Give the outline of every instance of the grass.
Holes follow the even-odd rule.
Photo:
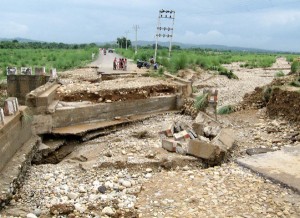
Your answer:
[[[282,71],[278,71],[275,75],[275,77],[282,77],[286,75],[282,72]]]
[[[290,83],[289,84],[290,86],[299,87],[300,87],[300,77],[298,77],[298,78]]]
[[[79,49],[0,49],[0,69],[2,72],[0,77],[5,79],[6,75],[6,67],[17,67],[19,71],[20,67],[35,67],[45,66],[47,72],[51,68],[55,68],[59,71],[84,66],[91,61],[91,57],[92,53],[98,54],[98,47],[91,47],[93,48]]]
[[[198,111],[202,111],[205,110],[205,109],[208,105],[208,93],[205,93],[205,94],[198,96],[197,96],[195,101],[194,106]]]
[[[238,79],[236,75],[222,66],[224,64],[229,64],[233,62],[242,62],[241,67],[250,68],[264,68],[271,67],[273,63],[275,63],[277,56],[285,56],[289,61],[293,59],[298,56],[293,54],[265,53],[235,52],[229,51],[218,51],[198,49],[188,49],[176,50],[172,51],[172,55],[170,59],[168,56],[168,49],[159,49],[157,53],[157,61],[161,67],[162,66],[168,71],[175,74],[180,70],[188,68],[193,69],[200,67],[205,70],[214,71],[218,72],[220,75],[224,75],[231,79]],[[128,58],[132,59],[136,61],[137,59],[147,61],[154,55],[154,49],[139,49],[137,54],[135,54],[133,49],[117,49],[117,52]],[[296,66],[295,69],[299,69]]]
[[[234,110],[234,109],[232,105],[227,105],[225,106],[224,106],[219,109],[218,109],[217,113],[220,114],[229,114],[235,111]]]

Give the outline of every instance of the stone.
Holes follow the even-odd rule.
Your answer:
[[[248,149],[247,148],[246,153],[251,156],[252,155],[260,154],[274,151],[273,149],[267,148],[250,148],[252,149]]]
[[[60,204],[55,204],[50,207],[50,213],[54,215],[67,215],[71,213],[75,210],[75,206],[73,204],[67,203],[62,203]]]
[[[107,206],[108,207],[103,208],[102,213],[109,216],[113,216],[115,213],[115,212],[112,208]]]
[[[105,193],[107,189],[104,185],[102,185],[98,187],[98,191],[102,194],[106,194]]]
[[[77,203],[73,206],[75,206],[75,209],[81,213],[83,213],[87,210],[86,209],[82,204],[78,203]]]
[[[40,208],[36,208],[34,211],[34,213],[38,218],[41,214],[41,212],[42,212]]]
[[[35,214],[31,213],[30,213],[25,216],[28,218],[37,218],[37,216]]]
[[[73,200],[77,198],[79,195],[78,193],[71,192],[67,194],[68,198]]]
[[[122,183],[123,186],[127,188],[131,187],[131,185],[132,185],[130,181],[126,180],[123,180]]]

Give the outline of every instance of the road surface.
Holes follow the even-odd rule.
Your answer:
[[[120,59],[118,58],[124,58],[120,55],[115,53],[109,53],[107,52],[105,56],[102,51],[99,51],[99,55],[97,59],[92,62],[89,66],[97,66],[101,72],[110,73],[129,73],[136,69],[136,65],[131,61],[127,61],[127,69],[126,71],[120,70],[113,70],[113,62],[114,58]]]

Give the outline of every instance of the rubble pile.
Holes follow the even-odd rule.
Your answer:
[[[162,147],[166,150],[170,152],[175,152],[184,155],[188,154],[202,159],[210,165],[220,164],[223,160],[227,152],[233,147],[235,140],[233,136],[233,132],[231,129],[221,128],[221,124],[203,112],[199,112],[199,113],[191,127],[185,124],[186,123],[176,122],[170,123],[163,128],[159,134],[160,134],[162,141]]]

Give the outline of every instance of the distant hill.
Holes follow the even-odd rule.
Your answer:
[[[183,49],[197,48],[206,49],[211,49],[223,51],[234,51],[249,52],[270,53],[292,53],[299,54],[299,52],[293,52],[281,51],[262,49],[254,48],[250,48],[234,46],[230,46],[211,44],[191,44],[187,43],[173,42],[172,45],[176,45],[181,47]],[[0,38],[0,41],[11,41],[16,40],[19,42],[44,42],[42,41],[29,39],[25,38],[18,37],[14,38]],[[141,40],[137,42],[138,46],[144,46],[151,45],[155,44],[155,41],[143,41]],[[97,45],[101,46],[107,44],[115,44],[115,42],[96,42]],[[159,42],[159,45],[162,46],[168,47],[169,46],[169,42]],[[134,46],[136,41],[132,41],[132,45]]]
[[[262,49],[254,48],[250,48],[233,46],[229,46],[212,44],[204,44],[200,45],[194,44],[189,44],[177,42],[173,42],[172,45],[175,45],[179,46],[184,49],[196,48],[207,49],[211,49],[223,51],[230,51],[228,50],[235,51],[247,52],[272,53],[277,53],[281,52],[283,53],[286,51],[279,51]],[[138,41],[138,45],[140,46],[144,46],[151,45],[155,44],[155,41]],[[169,46],[169,42],[158,42],[159,45],[168,47]],[[133,45],[135,45],[135,42],[132,42]],[[288,52],[291,53],[293,52]]]
[[[35,40],[24,38],[17,37],[15,38],[0,38],[0,41],[10,41],[17,40],[19,42],[40,42],[42,41]]]

